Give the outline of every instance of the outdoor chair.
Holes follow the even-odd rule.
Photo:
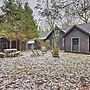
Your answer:
[[[54,57],[58,57],[59,59],[59,50],[55,48],[56,49],[52,49],[51,52],[52,56]]]
[[[37,50],[31,49],[32,53],[32,55],[30,55],[35,57],[36,56],[40,56],[39,52]]]
[[[46,47],[44,46],[42,46],[41,49],[42,54],[44,55],[47,51]]]

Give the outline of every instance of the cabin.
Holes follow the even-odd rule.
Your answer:
[[[57,48],[63,50],[64,48],[64,41],[63,36],[65,35],[65,31],[61,30],[59,27],[55,26],[55,28],[51,31],[40,31],[40,38],[39,39],[43,40],[43,41],[48,43],[51,48]]]
[[[1,36],[0,39],[0,51],[3,51],[5,49],[10,49],[10,47],[13,49],[17,48],[18,52],[20,50],[21,51],[22,50],[26,50],[26,43],[25,42],[21,42],[19,39],[15,40],[13,40],[9,41],[11,40],[3,36]]]
[[[69,52],[74,52],[85,53],[89,53],[90,51],[90,23],[86,23],[88,24],[84,24],[74,25],[68,29],[65,35],[64,36],[64,51]]]

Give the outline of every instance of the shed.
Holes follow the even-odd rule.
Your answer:
[[[63,41],[64,43],[63,36],[65,35],[65,31],[60,29],[58,26],[54,26],[56,27],[51,31],[40,31],[40,39],[41,39],[46,42],[48,42],[51,48],[56,48],[56,47],[60,49],[64,49],[64,47],[63,43],[64,45]]]
[[[37,39],[30,39],[26,44],[26,46],[27,50],[31,50],[32,48],[35,49],[40,49]]]
[[[32,39],[28,41],[27,44],[27,49],[30,50],[31,50],[32,47],[35,48],[35,40]]]
[[[74,25],[71,27],[69,29],[66,33],[64,37],[64,51],[71,52],[76,52],[85,53],[89,53],[90,51],[90,23],[86,23],[88,24],[82,24]]]

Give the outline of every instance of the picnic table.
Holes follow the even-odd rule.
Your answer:
[[[18,50],[16,49],[4,49],[5,54],[6,53],[10,53],[15,52]]]
[[[18,49],[4,49],[5,56],[8,57],[14,57],[19,55],[20,53],[21,52],[16,50]]]

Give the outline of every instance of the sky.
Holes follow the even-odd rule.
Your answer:
[[[48,26],[48,23],[47,25],[46,20],[41,18],[43,20],[39,21],[37,20],[39,20],[40,16],[38,15],[38,11],[33,8],[37,5],[37,0],[28,0],[30,6],[33,11],[34,18],[38,21],[38,25],[41,27],[41,30],[46,30]],[[43,3],[43,8],[45,6]]]
[[[38,19],[39,16],[38,15],[37,9],[36,11],[34,8],[37,4],[37,1],[36,3],[37,0],[28,0],[28,2],[30,6],[33,11],[34,18],[37,19]]]
[[[1,7],[3,3],[1,2],[4,0],[0,0],[0,5]]]

